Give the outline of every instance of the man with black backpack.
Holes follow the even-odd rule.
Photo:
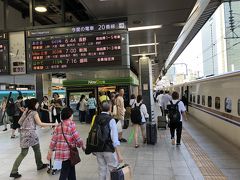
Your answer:
[[[110,180],[110,172],[115,168],[119,165],[117,164],[122,162],[122,156],[120,152],[118,147],[120,143],[118,139],[118,132],[116,122],[112,117],[110,114],[111,110],[111,106],[112,106],[110,101],[103,101],[101,104],[101,108],[102,110],[101,114],[96,116],[95,120],[87,138],[87,144],[85,153],[88,154],[93,153],[96,155],[99,168],[99,180]]]
[[[172,144],[175,145],[175,131],[176,129],[177,135],[177,143],[176,145],[181,145],[182,124],[183,117],[184,115],[184,119],[187,120],[186,112],[185,114],[186,109],[182,101],[179,100],[179,93],[177,92],[173,92],[172,95],[172,99],[173,99],[167,106],[168,112],[168,116],[170,120],[169,124],[171,136]]]

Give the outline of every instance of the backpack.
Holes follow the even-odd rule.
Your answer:
[[[14,116],[15,112],[15,103],[13,102],[9,102],[6,107],[6,112],[8,116]]]
[[[135,103],[135,107],[131,109],[131,122],[135,124],[141,123],[142,119],[141,110],[140,109],[142,104],[141,103],[138,107]]]
[[[178,104],[180,101],[179,101],[175,104],[174,105],[172,101],[169,102],[172,104],[168,105],[168,116],[170,120],[171,123],[175,123],[180,122],[181,118],[181,115],[179,111]]]
[[[109,149],[108,150],[106,149],[108,145],[109,145],[111,149],[110,151],[114,153],[114,149],[112,143],[111,136],[111,132],[110,128],[109,123],[112,118],[111,116],[107,115],[106,116],[98,115],[95,119],[95,121],[89,133],[87,140],[86,150],[85,153],[88,154],[95,152],[109,152]]]

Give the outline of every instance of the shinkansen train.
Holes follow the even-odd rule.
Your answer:
[[[227,140],[240,147],[240,71],[232,73],[226,74],[199,80],[169,87],[167,89],[171,91],[176,91],[180,93],[180,97],[187,96],[188,102],[188,109],[189,113],[193,116],[199,121],[204,124],[211,129]]]
[[[35,98],[36,96],[36,91],[32,90],[25,90],[21,91],[13,90],[12,91],[8,90],[4,90],[0,91],[0,103],[5,95],[7,98],[10,92],[12,92],[11,98],[12,97],[15,101],[17,98],[17,96],[22,95],[24,99],[26,99]],[[64,90],[53,90],[52,93],[58,92],[57,93],[61,96],[59,97],[63,99],[64,97],[65,99],[66,93],[66,91]]]

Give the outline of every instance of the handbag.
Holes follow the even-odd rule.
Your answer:
[[[71,163],[72,166],[74,166],[80,162],[81,162],[81,161],[77,147],[74,147],[70,145],[65,136],[63,129],[63,125],[62,124],[64,123],[61,123],[62,133],[67,144],[68,144],[70,151],[70,159],[69,159]]]
[[[132,174],[130,166],[127,164],[125,164],[117,168],[112,170],[111,173],[111,180],[132,180],[133,178],[132,179]]]

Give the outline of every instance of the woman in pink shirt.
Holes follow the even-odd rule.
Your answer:
[[[59,180],[65,180],[67,179],[76,180],[75,166],[71,166],[70,157],[70,150],[68,145],[66,141],[73,147],[75,147],[76,146],[85,150],[85,147],[82,139],[81,139],[79,134],[76,129],[76,125],[73,121],[73,111],[72,109],[67,107],[62,110],[61,113],[62,122],[57,126],[53,134],[48,153],[47,159],[50,160],[52,156],[52,152],[55,151],[55,160],[63,161],[62,162],[62,167],[60,176]],[[63,134],[64,132],[66,139],[65,141]],[[63,127],[63,131],[62,133],[62,129]]]

